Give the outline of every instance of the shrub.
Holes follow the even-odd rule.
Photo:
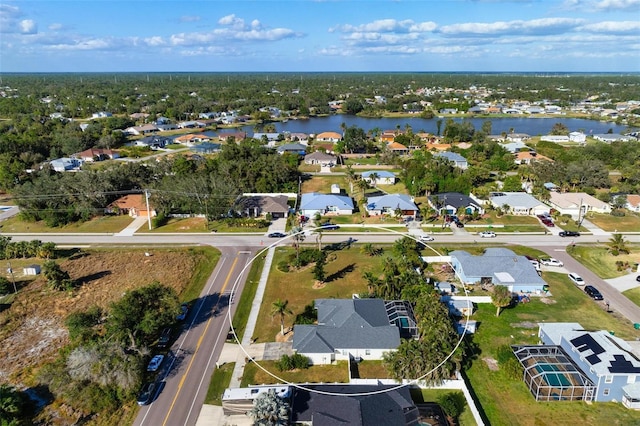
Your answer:
[[[277,265],[277,269],[282,272],[284,272],[286,273],[290,271],[290,266],[288,261],[284,260],[282,261],[280,261]]]
[[[507,362],[511,359],[515,359],[515,357],[511,348],[509,345],[503,345],[499,347],[498,346],[496,357],[499,364],[501,365]]]
[[[290,371],[296,369],[307,369],[309,360],[306,356],[297,353],[291,356],[284,355],[275,363],[276,367],[279,371]]]
[[[313,301],[311,303],[305,306],[303,312],[297,315],[295,320],[295,324],[314,324],[317,320],[317,313],[315,310],[315,305]]]
[[[514,357],[511,358],[504,363],[500,363],[500,370],[504,373],[507,378],[515,380],[521,380],[523,376],[523,372],[522,367],[519,361]]]
[[[451,392],[440,396],[438,399],[438,403],[442,408],[446,415],[451,418],[456,419],[461,415],[466,405],[466,401],[464,395],[460,392]]]

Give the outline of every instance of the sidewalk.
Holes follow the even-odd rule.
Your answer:
[[[582,226],[588,229],[592,234],[592,235],[605,236],[610,237],[612,233],[603,230],[591,222],[585,219],[583,219],[582,224]]]
[[[148,217],[136,217],[129,225],[119,232],[114,234],[114,236],[133,236],[137,230],[148,223]]]

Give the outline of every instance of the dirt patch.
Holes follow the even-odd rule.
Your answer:
[[[120,299],[125,292],[157,281],[173,288],[179,293],[188,285],[197,261],[196,256],[186,250],[153,251],[151,256],[146,256],[145,251],[124,250],[120,251],[86,251],[84,256],[74,256],[73,260],[64,260],[59,262],[63,270],[68,271],[72,279],[77,280],[83,283],[81,287],[69,292],[60,292],[50,289],[43,277],[39,277],[18,293],[12,306],[0,314],[0,382],[6,382],[9,378],[20,379],[21,372],[29,368],[54,359],[59,349],[68,343],[68,336],[64,321],[70,313],[83,310],[96,305],[105,309],[113,302]]]
[[[534,329],[539,327],[537,323],[526,321],[518,323],[510,323],[511,327],[518,328]]]
[[[321,289],[325,287],[326,285],[326,283],[317,281],[312,285],[312,288],[318,290],[316,289]]]
[[[483,358],[483,360],[487,365],[490,371],[498,371],[499,369],[498,363],[497,360],[494,359],[489,357],[487,357]]]
[[[547,304],[555,304],[558,302],[554,299],[553,299],[545,297],[541,297],[540,300],[542,303]]]

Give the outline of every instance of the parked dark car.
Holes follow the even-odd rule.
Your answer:
[[[190,309],[190,305],[187,303],[182,303],[180,307],[180,310],[176,317],[177,321],[184,321],[186,318]]]
[[[268,237],[271,238],[283,238],[287,236],[287,234],[279,232],[275,232],[268,234]]]
[[[172,328],[166,327],[168,328],[163,329],[159,338],[158,341],[157,347],[159,348],[163,348],[167,347],[171,339],[172,332]]]
[[[640,282],[640,276],[639,274],[636,278],[636,281]]]
[[[580,235],[580,233],[575,231],[561,231],[559,234],[559,236],[564,237],[579,237]]]
[[[143,385],[138,395],[137,401],[138,405],[146,405],[150,404],[155,396],[157,388],[156,383],[152,382],[148,382]]]
[[[603,297],[601,293],[594,286],[588,285],[586,286],[585,286],[584,290],[589,296],[595,300],[603,300]]]
[[[340,228],[340,226],[338,225],[327,223],[321,225],[321,229],[326,230],[336,230]]]

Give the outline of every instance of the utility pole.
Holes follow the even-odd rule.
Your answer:
[[[148,189],[145,189],[145,197],[147,213],[148,222],[148,226],[149,230],[152,230],[151,213],[149,206],[149,198]]]
[[[14,293],[17,293],[17,289],[16,287],[15,280],[12,268],[10,262],[8,262],[8,267],[7,271],[11,276],[14,289]]]

